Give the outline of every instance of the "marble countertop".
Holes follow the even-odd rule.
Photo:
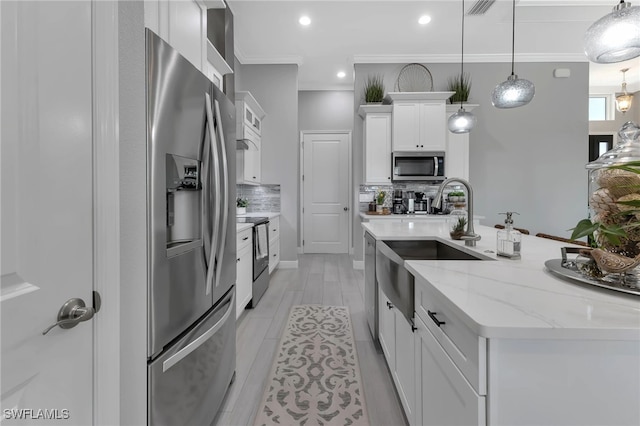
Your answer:
[[[462,241],[452,241],[448,234],[449,222],[397,222],[375,221],[361,224],[378,240],[389,239],[435,239],[479,253],[492,259],[484,261],[426,261],[415,260],[405,261],[405,266],[416,278],[417,286],[421,277],[444,297],[445,301],[468,327],[479,335],[489,338],[640,340],[640,297],[565,281],[550,274],[543,265],[546,260],[560,258],[560,248],[568,244],[528,235],[522,235],[522,259],[514,260],[496,257],[496,229],[484,226],[476,226],[474,230],[482,236],[476,247],[466,247]]]
[[[362,219],[367,220],[399,220],[406,221],[410,220],[423,221],[439,221],[446,220],[452,217],[451,215],[418,214],[398,214],[376,215],[378,214],[371,215],[364,212],[360,212],[359,215]],[[474,219],[478,220],[486,218],[483,216],[474,215]]]
[[[267,217],[270,219],[280,216],[282,214],[279,212],[251,212],[241,215],[237,215],[237,217]]]
[[[253,227],[253,224],[251,223],[237,223],[237,232],[241,232],[245,230]]]

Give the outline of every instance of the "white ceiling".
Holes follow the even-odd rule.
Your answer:
[[[417,1],[389,0],[289,0],[282,1],[260,0],[227,0],[234,15],[236,55],[242,64],[295,63],[299,65],[299,90],[349,90],[353,88],[353,63],[412,63],[460,62],[462,0]],[[516,61],[588,62],[583,50],[582,37],[592,23],[612,10],[619,0],[516,0]],[[509,62],[511,58],[512,1],[497,0],[484,16],[465,16],[465,62]],[[624,63],[604,65],[590,64],[590,92],[597,93],[620,90],[622,76],[620,69],[629,67],[626,77],[629,92],[640,90],[640,57]],[[301,15],[308,15],[313,22],[305,28],[297,22]],[[424,27],[416,21],[424,14],[431,15],[432,21]],[[347,71],[347,77],[341,80],[336,75],[339,70]],[[465,11],[470,8],[476,0],[465,0]]]

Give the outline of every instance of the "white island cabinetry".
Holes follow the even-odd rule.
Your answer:
[[[523,236],[522,259],[516,261],[495,257],[495,229],[484,226],[475,228],[482,238],[473,249],[449,238],[447,224],[424,221],[410,223],[372,221],[361,226],[377,239],[435,239],[463,250],[469,250],[493,260],[469,261],[406,260],[405,267],[415,278],[414,332],[412,343],[404,343],[398,328],[392,337],[380,313],[381,340],[395,343],[393,358],[384,353],[400,396],[406,393],[398,383],[399,354],[414,351],[414,410],[404,410],[411,424],[436,425],[636,425],[640,424],[638,397],[640,390],[640,301],[637,297],[564,281],[545,272],[544,261],[560,256],[560,248],[567,244],[531,236]],[[406,322],[403,317],[395,317],[396,326],[400,320]]]

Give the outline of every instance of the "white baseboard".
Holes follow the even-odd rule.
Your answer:
[[[297,260],[293,261],[283,261],[281,260],[278,265],[277,268],[282,269],[297,269],[298,267],[298,262]]]
[[[353,263],[353,269],[358,270],[363,270],[364,268],[364,261],[358,261],[354,260]]]

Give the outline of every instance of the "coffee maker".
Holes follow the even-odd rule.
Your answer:
[[[422,192],[416,192],[415,194],[416,198],[415,203],[415,214],[429,214],[431,209],[431,198],[427,196]]]
[[[396,214],[402,214],[406,211],[404,206],[403,203],[402,191],[400,190],[394,190],[393,193],[393,213]]]

